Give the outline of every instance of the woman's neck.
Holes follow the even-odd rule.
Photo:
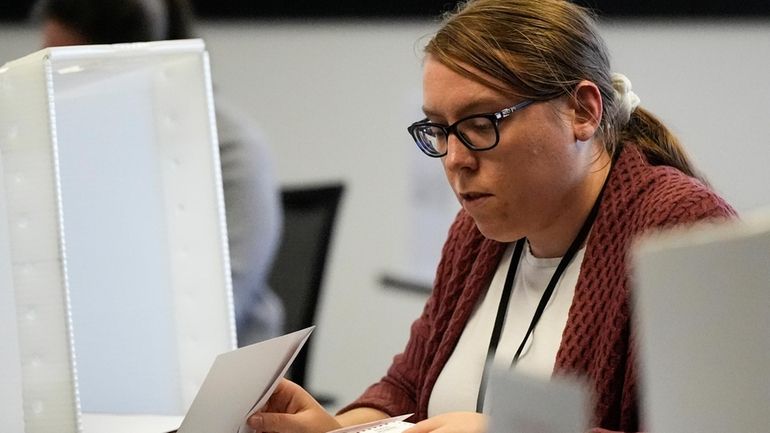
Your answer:
[[[559,257],[563,256],[578,234],[600,194],[610,171],[611,158],[604,150],[599,157],[593,159],[584,182],[579,185],[574,191],[566,194],[563,206],[556,211],[558,214],[549,225],[536,233],[532,233],[527,236],[532,254],[537,257],[544,258]]]

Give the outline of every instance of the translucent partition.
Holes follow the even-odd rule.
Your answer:
[[[649,431],[718,433],[730,431],[753,432],[767,431],[770,424],[770,309],[770,213],[762,212],[750,216],[741,221],[715,227],[709,226],[668,232],[646,240],[635,252],[635,304],[640,336],[643,393],[647,424]]]
[[[2,345],[0,351],[0,432],[24,432],[23,416],[20,355],[19,350],[16,305],[14,291],[6,288],[11,288],[13,283],[11,276],[11,265],[8,234],[7,229],[5,198],[0,193],[0,341]],[[0,190],[4,190],[4,184],[2,176],[0,176]]]
[[[3,184],[0,229],[8,240],[0,249],[0,278],[11,282],[9,291],[3,283],[3,299],[12,299],[16,311],[3,309],[3,324],[16,325],[18,356],[2,357],[2,369],[15,362],[22,375],[15,388],[21,390],[25,432],[78,430],[78,411],[114,414],[184,415],[216,354],[235,348],[235,340],[223,200],[207,55],[201,40],[48,49],[7,64],[0,71],[0,156]],[[7,392],[9,401],[20,392]],[[2,380],[13,385],[13,375]]]

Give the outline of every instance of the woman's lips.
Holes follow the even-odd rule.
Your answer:
[[[467,208],[480,206],[486,199],[492,196],[492,194],[476,192],[470,192],[466,193],[461,193],[460,196],[463,206]]]

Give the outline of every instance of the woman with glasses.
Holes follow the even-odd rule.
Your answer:
[[[486,380],[491,362],[546,379],[552,375],[577,375],[589,383],[595,396],[591,421],[596,430],[638,431],[640,427],[635,331],[630,315],[627,253],[634,237],[653,229],[703,220],[734,217],[735,212],[698,177],[676,138],[650,113],[641,107],[627,77],[611,73],[607,50],[588,11],[564,0],[475,0],[464,4],[446,19],[426,48],[423,78],[423,119],[407,128],[421,151],[443,165],[448,181],[462,206],[446,241],[430,299],[413,326],[405,351],[395,358],[386,375],[334,418],[322,412],[309,396],[288,381],[283,383],[264,412],[249,420],[258,431],[315,432],[405,413],[414,413],[412,433],[436,430],[482,432]]]

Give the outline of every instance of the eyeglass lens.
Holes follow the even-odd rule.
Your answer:
[[[497,133],[495,121],[487,117],[472,117],[462,121],[455,126],[455,133],[466,145],[473,149],[486,149],[494,146],[497,141]],[[421,147],[431,153],[438,154],[444,154],[447,150],[447,137],[444,129],[440,127],[431,125],[420,125],[415,130],[415,138],[417,138]]]

